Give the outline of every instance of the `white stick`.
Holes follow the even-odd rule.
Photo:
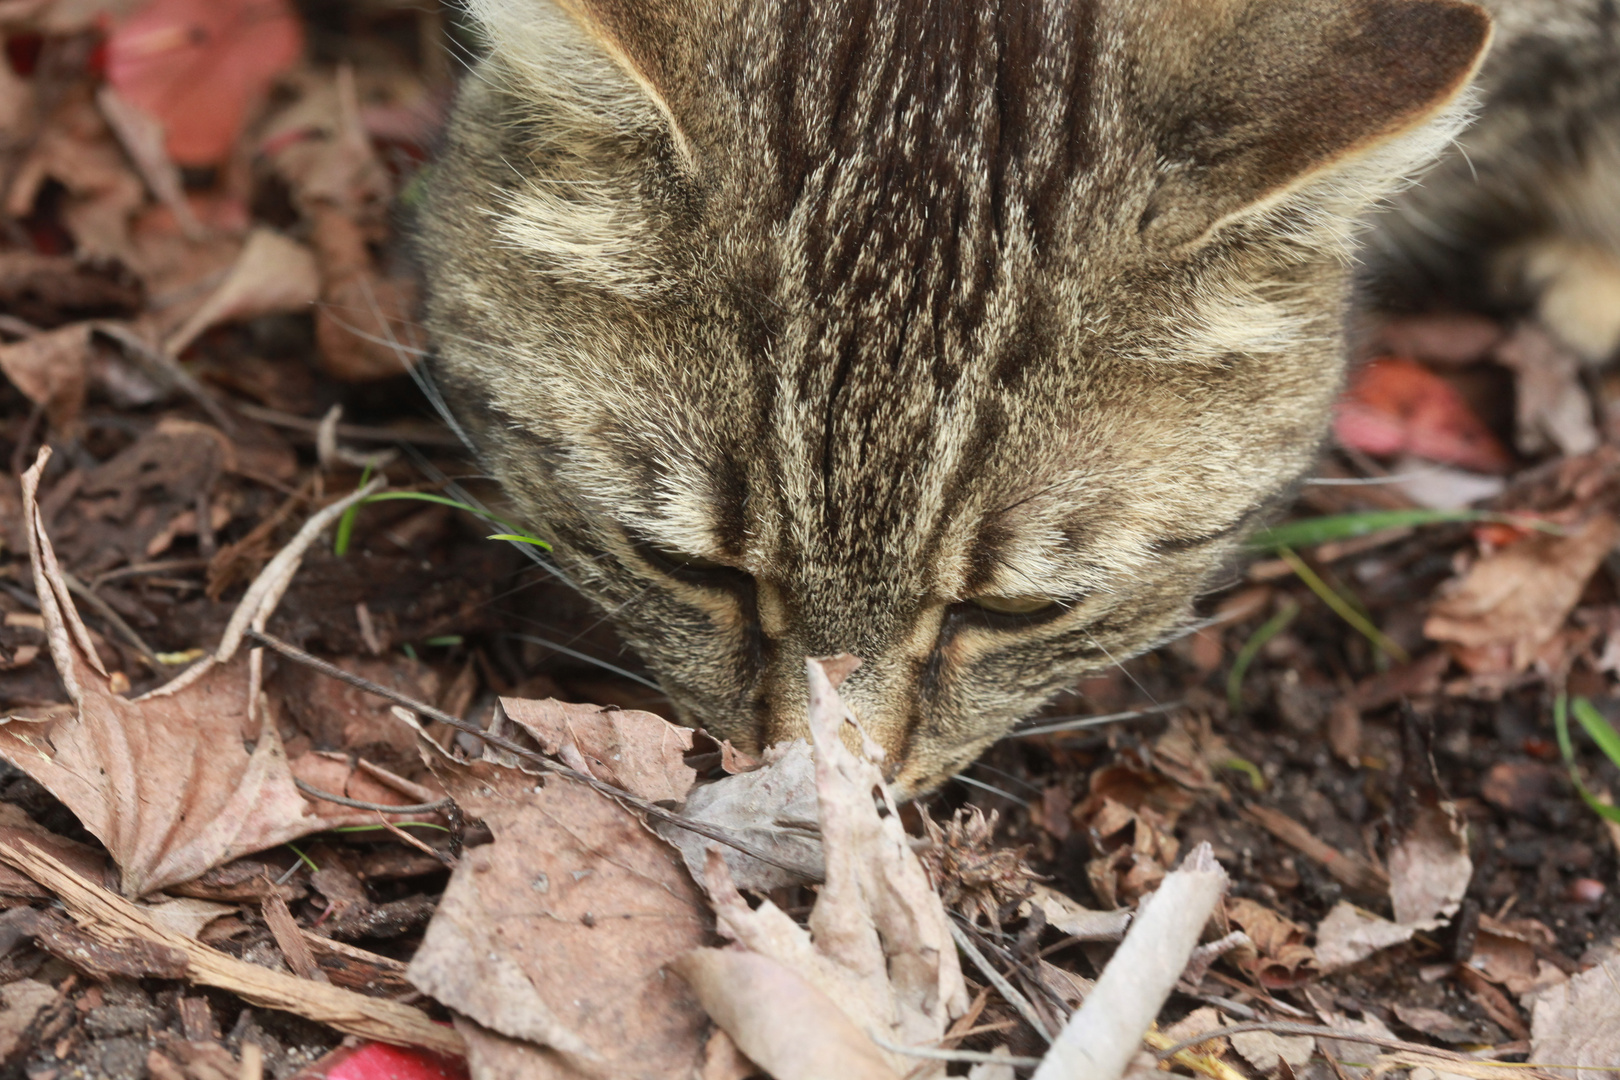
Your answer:
[[[1169,873],[1138,917],[1081,1008],[1072,1015],[1034,1074],[1034,1080],[1118,1080],[1141,1045],[1142,1038],[1184,970],[1201,932],[1227,886],[1227,875],[1214,858],[1207,842],[1192,851],[1179,870]]]

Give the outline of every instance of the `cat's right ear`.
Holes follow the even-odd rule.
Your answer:
[[[686,0],[466,0],[467,9],[481,28],[492,54],[513,77],[523,80],[554,104],[577,106],[593,119],[628,128],[642,127],[650,118],[667,128],[679,156],[689,163],[691,152],[677,114],[681,88],[678,70],[671,51],[684,17]]]
[[[1158,176],[1138,225],[1144,241],[1159,248],[1196,243],[1235,222],[1264,213],[1307,189],[1332,196],[1331,214],[1353,214],[1387,192],[1390,181],[1425,166],[1447,145],[1467,116],[1462,97],[1491,39],[1491,21],[1483,9],[1460,0],[1143,0],[1136,27],[1142,81],[1137,90],[1157,141]]]

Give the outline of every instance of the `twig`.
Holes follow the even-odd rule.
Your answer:
[[[113,945],[132,938],[159,944],[183,952],[187,963],[186,981],[227,991],[254,1005],[286,1011],[350,1034],[403,1046],[420,1046],[442,1054],[465,1055],[463,1038],[451,1028],[434,1023],[426,1014],[410,1006],[299,978],[231,957],[195,940],[159,927],[135,904],[83,878],[55,858],[24,839],[0,839],[0,860],[23,872],[58,896],[85,934]]]
[[[487,731],[474,724],[319,659],[288,643],[256,629],[247,628],[245,634],[289,659],[447,725],[552,773],[573,780],[648,816],[710,839],[774,866],[796,874],[802,873],[802,868],[786,863],[767,851],[734,836],[728,830],[679,816],[594,777],[561,764],[514,741]]]
[[[952,936],[959,948],[1004,998],[1047,1043],[1052,1043],[1053,1037],[1032,1005],[990,962],[977,947],[964,930],[953,921],[947,921]]]
[[[64,568],[61,573],[69,591],[88,605],[129,643],[155,671],[161,671],[165,668],[156,653],[126,621],[100,596]]]
[[[1200,934],[1227,886],[1227,876],[1205,842],[1194,849],[1177,869],[1166,876],[1151,900],[1141,909],[1126,936],[1080,1008],[1071,1015],[1034,1077],[1038,1080],[1115,1080],[1122,1075],[1185,968]]]
[[[1015,1067],[1037,1067],[1041,1059],[964,1050],[948,1050],[935,1048],[906,1046],[894,1043],[869,1032],[869,1036],[877,1046],[890,1052],[907,1056],[952,1062],[997,1064]]]
[[[421,814],[441,811],[453,805],[453,799],[447,798],[434,802],[410,805],[391,805],[360,801],[326,792],[310,785],[304,781],[295,777],[293,781],[301,792],[311,797],[351,808],[397,814]]]

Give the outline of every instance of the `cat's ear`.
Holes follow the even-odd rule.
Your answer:
[[[1159,4],[1155,25],[1143,39],[1161,174],[1138,224],[1144,241],[1158,247],[1192,244],[1231,223],[1276,207],[1294,193],[1336,180],[1336,211],[1359,212],[1357,206],[1385,194],[1389,178],[1426,166],[1453,137],[1467,114],[1461,99],[1491,39],[1491,21],[1483,9],[1459,0],[1263,0],[1221,4],[1197,0]],[[1202,22],[1204,34],[1188,35],[1189,22]],[[1191,18],[1176,25],[1174,6]]]
[[[516,77],[532,84],[556,102],[574,102],[606,119],[635,124],[651,108],[666,125],[683,157],[688,152],[674,106],[680,94],[671,51],[681,39],[679,32],[692,0],[466,0],[467,8],[482,30],[492,54]]]

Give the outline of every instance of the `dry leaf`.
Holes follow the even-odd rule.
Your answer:
[[[693,949],[670,966],[692,985],[717,1024],[734,1039],[750,1060],[764,1065],[775,1080],[818,1080],[835,1076],[849,1080],[900,1080],[901,1076],[854,1020],[825,994],[782,963],[746,949]]]
[[[1116,941],[1122,938],[1132,919],[1132,911],[1124,908],[1108,911],[1099,911],[1085,908],[1066,896],[1044,885],[1036,884],[1033,893],[1025,905],[1040,908],[1049,925],[1066,935],[1085,941]]]
[[[461,1015],[474,1077],[664,1077],[689,1074],[700,1060],[706,1022],[688,988],[663,970],[665,964],[707,939],[709,922],[702,900],[675,853],[648,830],[637,816],[575,781],[551,775],[544,779],[484,762],[441,767],[441,778],[466,812],[488,824],[495,842],[466,852],[407,972],[412,983]]]
[[[1553,450],[1570,456],[1588,453],[1597,448],[1601,441],[1593,416],[1592,403],[1581,381],[1581,360],[1574,352],[1559,345],[1546,331],[1529,322],[1520,324],[1510,337],[1495,348],[1494,359],[1515,373],[1516,440],[1519,449],[1526,454],[1538,454]]]
[[[303,49],[302,33],[296,12],[289,0],[151,0],[116,25],[107,42],[107,78],[131,102],[155,116],[166,127],[168,155],[183,165],[213,165],[229,155],[250,109],[265,93],[278,73],[296,62]]]
[[[1620,961],[1611,950],[1607,958],[1595,967],[1537,995],[1532,1008],[1530,1061],[1560,1065],[1614,1067],[1620,1064]],[[1580,1080],[1597,1080],[1614,1075],[1610,1072],[1575,1070],[1558,1070],[1560,1074]]]
[[[76,420],[84,404],[91,342],[91,326],[86,323],[78,323],[34,335],[12,344],[0,345],[0,370],[27,398],[45,409],[53,428],[59,431],[69,428]]]
[[[258,690],[247,657],[235,655],[247,623],[266,619],[308,545],[342,510],[342,502],[316,516],[248,591],[217,653],[142,699],[130,700],[117,694],[72,603],[40,516],[35,493],[49,453],[46,449],[22,480],[36,590],[52,655],[75,712],[36,723],[13,717],[0,726],[0,755],[30,775],[66,804],[105,846],[119,867],[124,894],[135,897],[197,876],[214,865],[355,819],[355,813],[315,815],[295,786],[275,725],[259,723],[249,705]]]
[[[314,211],[314,247],[321,278],[321,302],[315,324],[321,369],[338,380],[357,382],[394,377],[408,371],[423,348],[412,315],[416,304],[415,286],[409,279],[386,276],[376,267],[361,229],[347,213],[323,205]]]
[[[7,1066],[16,1052],[31,1045],[33,1040],[24,1041],[24,1037],[36,1018],[49,1006],[57,1000],[57,992],[53,986],[30,979],[23,979],[0,986],[0,1067]]]
[[[72,95],[53,114],[15,173],[5,197],[5,211],[13,217],[28,217],[49,180],[56,180],[69,192],[60,209],[60,219],[74,239],[76,257],[93,262],[117,260],[129,265],[132,259],[130,228],[132,217],[146,203],[144,185],[133,172],[89,95]]]
[[[1432,929],[1441,925],[1456,912],[1467,890],[1473,869],[1468,850],[1465,826],[1454,805],[1448,801],[1418,807],[1414,820],[1395,841],[1387,857],[1394,921],[1421,929]]]
[[[1267,1031],[1232,1033],[1227,1037],[1236,1052],[1252,1066],[1264,1073],[1272,1074],[1280,1071],[1279,1061],[1284,1062],[1294,1071],[1302,1070],[1315,1052],[1315,1039],[1311,1036],[1283,1036]],[[1223,1025],[1230,1026],[1232,1022],[1223,1020]]]
[[[529,732],[547,754],[571,759],[564,749],[570,746],[587,767],[579,770],[649,801],[683,801],[696,778],[695,770],[685,764],[684,755],[692,749],[693,729],[680,727],[652,713],[557,701],[501,698],[507,716]]]
[[[1253,957],[1240,959],[1239,964],[1269,990],[1295,986],[1319,973],[1315,952],[1304,944],[1305,929],[1253,900],[1239,898],[1227,901],[1226,912],[1231,923],[1245,932],[1254,948]]]
[[[1586,583],[1620,536],[1620,528],[1613,517],[1600,513],[1566,537],[1535,533],[1479,560],[1462,580],[1436,604],[1424,625],[1425,635],[1434,640],[1453,643],[1471,651],[1501,649],[1511,656],[1512,670],[1523,670],[1534,659],[1537,649],[1555,637],[1581,595]]]
[[[256,228],[250,235],[226,277],[188,321],[165,340],[164,351],[176,356],[209,328],[220,323],[276,313],[305,311],[319,297],[320,281],[313,253],[307,248],[267,228]]]
[[[186,198],[180,171],[166,151],[164,126],[161,120],[126,98],[113,85],[104,85],[97,92],[97,102],[103,116],[136,167],[152,194],[170,210],[184,235],[191,240],[201,239],[202,229]]]
[[[859,1029],[899,1045],[932,1045],[967,1007],[967,995],[943,908],[911,847],[877,765],[850,752],[840,737],[847,712],[820,661],[806,661],[810,686],[809,725],[815,749],[818,801],[827,876],[809,920],[809,933],[768,900],[752,910],[738,893],[719,854],[709,857],[704,878],[723,931],[747,949],[781,964],[838,1005]],[[721,1000],[708,995],[753,996],[747,986],[705,985],[705,1005],[724,1028],[731,1017],[749,1017],[749,1022],[789,1028],[799,1022],[789,1008],[764,1000]],[[773,1044],[768,1032],[725,1029],[764,1070],[778,1076],[791,1065],[755,1058],[755,1049]],[[943,1068],[888,1054],[889,1067],[901,1075],[940,1075]],[[879,793],[885,813],[880,813],[873,793]]]
[[[736,773],[709,784],[696,785],[688,795],[680,816],[716,826],[798,868],[793,872],[727,847],[721,852],[736,887],[761,891],[824,879],[825,867],[817,814],[814,759],[808,743],[801,739],[766,750],[764,766],[753,771]],[[662,837],[679,849],[691,875],[702,881],[711,840],[662,821],[656,827]]]
[[[1512,464],[1511,457],[1450,384],[1421,365],[1400,357],[1383,357],[1358,370],[1337,406],[1333,433],[1342,445],[1371,454],[1393,456],[1407,454],[1484,473],[1506,472]]]
[[[1385,948],[1410,940],[1417,928],[1392,922],[1340,900],[1317,927],[1315,952],[1324,972],[1331,972],[1353,964]]]

